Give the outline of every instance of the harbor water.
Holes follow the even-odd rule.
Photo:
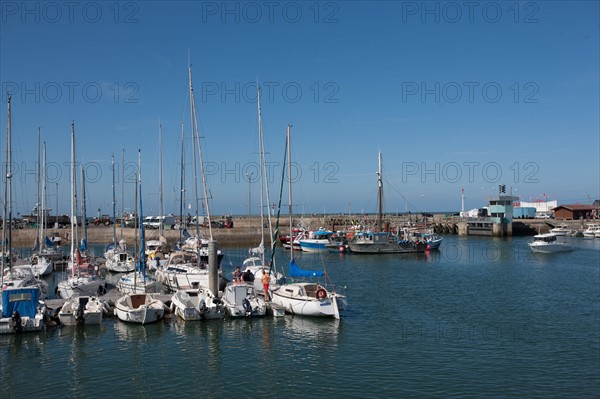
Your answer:
[[[266,318],[197,322],[187,322],[171,319],[148,325],[131,325],[107,317],[100,326],[56,327],[41,333],[0,336],[0,391],[3,398],[42,397],[103,397],[304,398],[314,396],[337,398],[364,398],[481,397],[492,398],[553,397],[600,398],[600,239],[565,238],[578,248],[572,252],[549,255],[531,254],[527,246],[530,236],[504,239],[446,236],[439,251],[415,255],[297,254],[298,263],[305,268],[325,268],[334,284],[345,286],[349,304],[341,320],[297,317]],[[232,271],[243,251],[225,248],[224,272]],[[61,275],[57,273],[47,279],[52,286]],[[279,252],[278,263],[284,265],[286,254]]]

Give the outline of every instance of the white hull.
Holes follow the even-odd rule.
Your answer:
[[[40,313],[32,318],[30,317],[21,317],[19,322],[15,320],[11,317],[4,317],[0,318],[0,334],[8,334],[24,332],[44,331],[46,327],[46,324],[44,319],[44,315]]]
[[[105,254],[106,261],[105,265],[106,269],[110,272],[119,273],[126,273],[133,272],[136,267],[134,259],[128,253],[124,252],[114,252],[110,251]]]
[[[198,289],[184,290],[180,290],[174,293],[171,300],[172,302],[171,308],[174,314],[185,321],[190,321],[214,319],[222,318],[224,313],[219,299],[215,298],[213,294],[207,289],[203,288]]]
[[[274,288],[271,293],[272,302],[285,308],[286,312],[296,315],[326,317],[332,317],[339,318],[339,311],[345,307],[345,298],[329,292],[325,291],[324,297],[317,297],[316,288],[318,284],[306,283],[291,283]],[[344,302],[344,305],[338,306],[338,302]],[[325,290],[320,286],[318,286],[319,290]]]
[[[43,256],[34,255],[31,260],[31,266],[33,274],[37,276],[44,276],[48,275],[52,273],[54,269],[53,264],[50,259]]]
[[[161,320],[164,315],[165,306],[163,302],[155,298],[151,295],[143,294],[130,294],[119,298],[116,302],[115,314],[121,321],[144,324],[155,322]]]
[[[121,277],[117,283],[116,286],[119,291],[124,294],[133,294],[156,293],[160,293],[160,285],[155,278],[144,274],[138,271],[127,274]]]
[[[106,283],[104,279],[94,276],[82,276],[78,277],[70,277],[66,280],[60,281],[57,287],[58,292],[63,299],[68,299],[75,295],[76,296],[92,296],[101,295],[106,292]]]
[[[65,325],[78,325],[82,324],[87,325],[94,325],[101,324],[103,318],[104,306],[103,302],[96,297],[80,296],[74,296],[65,302],[60,311],[58,316],[61,323]]]
[[[222,300],[228,316],[236,318],[239,317],[255,317],[264,316],[267,310],[267,306],[265,300],[257,295],[254,286],[250,284],[233,283],[228,285],[225,290]]]
[[[568,244],[564,243],[556,242],[558,243],[546,244],[540,244],[532,243],[528,244],[532,252],[537,253],[551,253],[564,252],[573,250],[573,247]]]

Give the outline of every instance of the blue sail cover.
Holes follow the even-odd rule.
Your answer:
[[[290,260],[289,271],[291,277],[319,277],[324,275],[324,272],[322,271],[309,270],[305,270],[299,267],[296,263],[294,259]]]
[[[81,241],[80,250],[82,252],[86,250],[87,246],[87,241],[86,239],[82,239]]]
[[[191,236],[187,229],[184,229],[182,233],[183,235],[186,239],[191,237]]]
[[[39,292],[38,288],[33,287],[29,288],[7,289],[2,292],[2,317],[11,317],[14,311],[18,311],[21,316],[25,316],[33,318],[37,313],[37,308],[39,297]]]
[[[45,246],[48,247],[53,247],[54,245],[54,244],[46,235],[44,242],[45,242]]]

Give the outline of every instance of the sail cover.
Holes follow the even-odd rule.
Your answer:
[[[294,259],[290,260],[289,271],[291,277],[319,277],[324,275],[324,272],[322,271],[309,270],[305,270],[299,267],[296,263]]]

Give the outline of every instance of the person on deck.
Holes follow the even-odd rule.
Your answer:
[[[268,291],[270,280],[270,275],[264,270],[266,269],[262,269],[262,277],[261,282],[262,280],[264,295],[265,297],[265,301],[270,301],[269,297],[269,293]]]
[[[240,267],[236,267],[236,269],[232,272],[234,280],[235,283],[240,282],[242,277],[242,273],[240,269]]]

